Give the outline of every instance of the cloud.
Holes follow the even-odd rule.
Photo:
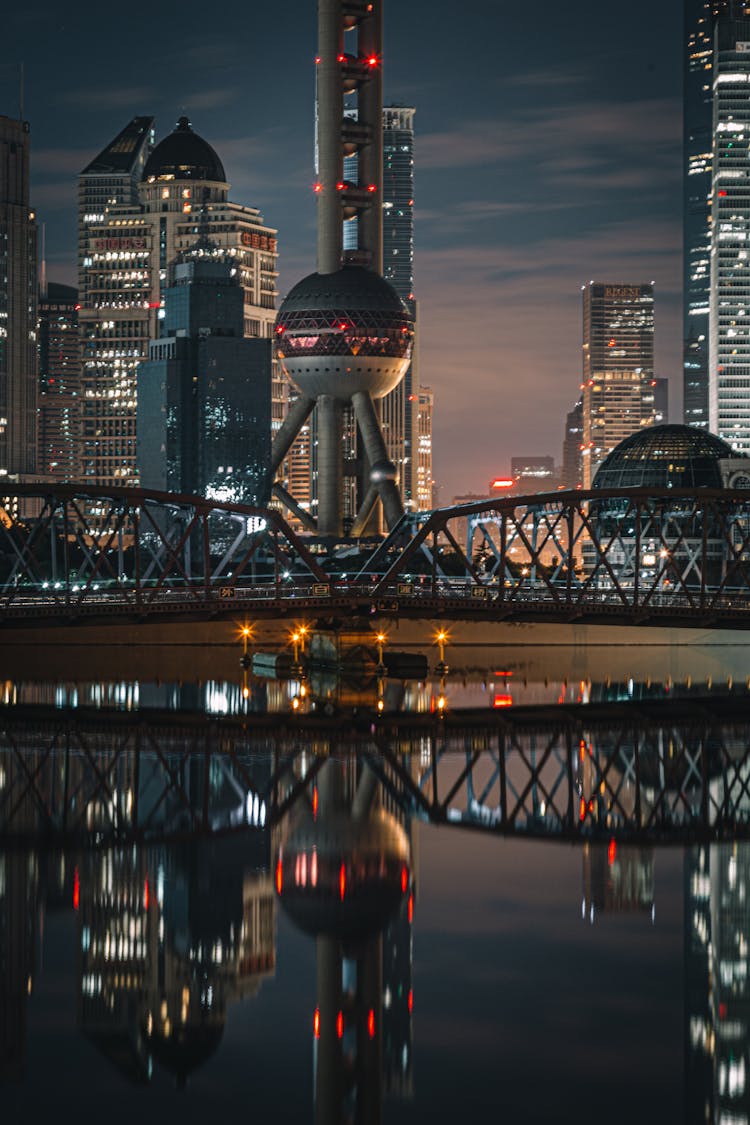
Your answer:
[[[181,104],[185,106],[187,110],[196,111],[207,110],[220,107],[229,103],[237,97],[237,91],[226,87],[211,89],[205,89],[183,98]]]
[[[571,151],[601,160],[604,154],[616,153],[623,160],[623,149],[633,148],[633,158],[648,163],[645,153],[666,148],[676,152],[681,138],[680,104],[677,99],[660,98],[625,102],[600,102],[593,106],[578,103],[516,111],[507,116],[476,121],[461,129],[423,135],[418,138],[417,157],[420,170],[484,166],[525,158],[535,162],[565,158]]]
[[[155,96],[153,87],[141,86],[126,87],[110,85],[104,85],[99,87],[89,86],[85,88],[67,91],[62,94],[62,100],[69,104],[84,107],[88,112],[118,109],[123,109],[134,113],[134,106],[142,105],[152,100]]]

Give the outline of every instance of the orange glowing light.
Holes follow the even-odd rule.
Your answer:
[[[314,1012],[313,1023],[313,1030],[314,1036],[317,1040],[320,1036],[320,1011],[317,1007]]]
[[[511,693],[501,693],[495,695],[493,701],[493,708],[497,709],[509,707],[513,705],[513,699]]]
[[[608,861],[609,866],[612,866],[615,861],[617,852],[617,848],[615,839],[613,837],[609,842],[607,855]]]
[[[77,866],[74,871],[73,898],[73,906],[74,910],[78,911],[80,902],[80,884]]]
[[[323,188],[323,186],[320,182],[316,182],[313,186],[313,192],[317,194],[318,193],[322,192]]]
[[[317,816],[319,800],[319,796],[317,786],[313,788],[312,803],[313,819],[316,820]]]
[[[342,863],[340,867],[339,878],[339,892],[341,901],[344,901],[346,890],[346,869],[344,864]]]
[[[368,1013],[367,1027],[369,1039],[373,1039],[375,1035],[375,1017],[374,1010],[370,1009]]]
[[[579,819],[582,823],[585,819],[586,813],[586,803],[583,797],[580,799],[579,814]]]
[[[401,872],[401,889],[402,893],[406,893],[408,885],[408,868],[404,865]]]
[[[279,858],[276,867],[275,882],[277,894],[281,896],[283,885],[283,871],[281,858]]]
[[[147,913],[149,909],[150,897],[150,892],[148,879],[146,879],[144,883],[144,890],[143,903],[144,909]]]
[[[413,1009],[413,991],[411,988],[408,993],[408,997],[407,1004],[409,1013],[412,1013]]]
[[[344,1031],[344,1019],[343,1012],[339,1009],[336,1020],[336,1033],[338,1039],[342,1039]]]
[[[491,483],[491,489],[505,489],[513,487],[516,482],[514,478],[496,478]]]
[[[413,922],[413,918],[414,900],[413,895],[410,895],[408,900],[407,913],[408,921],[410,924]]]

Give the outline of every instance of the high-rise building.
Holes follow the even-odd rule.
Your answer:
[[[598,467],[609,452],[622,440],[640,428],[653,423],[654,301],[653,284],[623,284],[597,283],[593,281],[583,287],[583,487],[589,488]]]
[[[653,380],[654,402],[653,406],[654,414],[654,424],[659,425],[669,423],[669,380],[664,377],[659,377]]]
[[[572,490],[582,487],[583,475],[583,400],[581,396],[567,416],[563,442],[562,465],[562,483],[564,488]]]
[[[153,148],[153,118],[134,119],[81,174],[79,192],[79,267],[80,319],[83,350],[83,409],[80,474],[87,483],[100,486],[136,483],[136,367],[148,354],[148,342],[158,337],[157,323],[164,317],[163,296],[171,267],[181,253],[190,249],[202,234],[232,258],[243,296],[243,332],[248,337],[272,338],[276,289],[277,231],[266,226],[257,209],[230,202],[224,168],[214,149],[193,131],[187,117],[180,118],[175,130]],[[287,386],[280,377],[274,381],[274,427],[282,425]]]
[[[80,384],[81,370],[78,316],[78,292],[74,287],[50,282],[39,298],[39,402],[38,425],[38,473],[45,479],[63,482],[77,479],[77,456],[80,427]]]
[[[740,17],[750,13],[750,5],[743,0],[685,0],[684,17],[683,184],[683,317],[684,353],[683,357],[684,391],[683,419],[685,423],[707,429],[709,425],[709,312],[713,139],[713,42],[716,18],[722,16]]]
[[[418,511],[427,511],[433,507],[433,468],[432,449],[434,395],[430,387],[419,387],[417,392],[416,435],[414,446],[414,462],[416,470],[416,484],[414,497]]]
[[[419,487],[416,450],[419,436],[416,432],[420,390],[417,376],[418,344],[417,310],[414,293],[414,108],[393,105],[383,108],[383,274],[410,309],[415,320],[415,340],[410,363],[402,382],[383,399],[380,407],[384,433],[389,456],[398,469],[400,489],[406,510],[421,509],[422,505],[416,496]],[[424,428],[427,418],[426,413],[419,422]],[[429,500],[424,507],[432,506]]]
[[[750,19],[721,18],[716,22],[713,79],[713,114],[714,156],[712,174],[712,232],[709,319],[709,428],[739,451],[750,452],[750,327],[748,313],[748,292],[750,288],[750,263],[747,236],[748,218],[750,214],[750,162],[746,140],[750,127],[750,103],[747,93],[750,76]]]
[[[30,128],[28,122],[0,116],[0,477],[29,478],[37,471],[37,230],[34,213],[30,208],[29,181]]]
[[[267,503],[268,469],[270,462],[271,340],[243,338],[243,292],[232,258],[202,244],[175,265],[173,284],[164,290],[164,336],[150,344],[149,361],[139,364],[137,390],[138,469],[143,487],[204,496],[228,503]]]

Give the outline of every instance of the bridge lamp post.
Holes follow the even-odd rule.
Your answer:
[[[248,649],[249,641],[253,635],[253,627],[246,624],[240,628],[240,634],[243,644],[243,651],[240,660],[240,664],[243,669],[250,668],[251,660]]]
[[[438,646],[439,654],[439,661],[436,670],[440,676],[444,676],[448,674],[449,669],[445,659],[445,647],[449,639],[449,633],[445,630],[440,629],[435,636],[435,642]]]
[[[384,649],[387,639],[387,635],[380,631],[376,636],[378,661],[376,669],[377,675],[382,677],[386,673],[386,669],[383,657]]]

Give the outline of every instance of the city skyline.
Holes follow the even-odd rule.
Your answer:
[[[588,2],[567,13],[549,10],[544,32],[548,61],[531,65],[519,45],[537,29],[523,12],[501,16],[489,3],[480,11],[491,33],[476,43],[467,29],[448,37],[442,18],[425,25],[421,4],[388,15],[385,55],[385,101],[417,105],[415,283],[420,296],[421,378],[435,390],[435,477],[452,492],[478,487],[532,442],[559,457],[560,425],[580,382],[579,287],[591,277],[644,277],[656,280],[656,372],[680,381],[680,114],[681,18],[676,4],[650,18],[648,42],[641,35],[647,8],[636,5],[612,48],[609,32]],[[27,85],[24,114],[32,124],[33,201],[47,230],[48,276],[53,281],[73,281],[75,175],[135,113],[155,113],[160,139],[183,111],[225,160],[233,197],[259,208],[279,233],[281,295],[314,264],[315,209],[310,119],[313,96],[314,5],[303,9],[284,46],[285,82],[278,82],[278,55],[263,31],[270,8],[258,10],[258,29],[244,36],[241,12],[232,34],[195,32],[176,33],[169,51],[117,28],[124,55],[132,50],[126,88],[103,81],[100,49],[106,24],[89,25],[85,11],[62,21],[44,4],[32,11],[11,14],[1,87],[5,112],[17,112],[16,57],[25,56]],[[58,83],[50,50],[66,56],[66,81]],[[498,401],[498,411],[477,411],[482,399]],[[474,394],[466,395],[468,370]]]

